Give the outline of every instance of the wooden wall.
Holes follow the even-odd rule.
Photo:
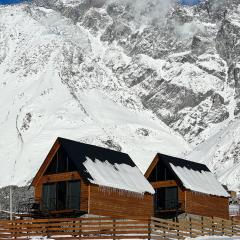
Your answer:
[[[178,200],[181,205],[181,209],[184,213],[185,211],[185,204],[186,206],[185,199],[185,190],[182,188],[178,186]]]
[[[96,215],[116,217],[125,218],[132,218],[151,217],[153,213],[153,196],[149,194],[142,195],[123,192],[113,191],[110,189],[106,189],[99,187],[95,185],[90,185],[89,200],[89,213]]]
[[[204,194],[194,192],[187,190],[186,191],[186,207],[185,211],[188,213],[204,216],[213,217],[211,216],[228,219],[229,218],[228,199],[229,198],[220,197]]]
[[[185,190],[183,187],[179,186],[177,182],[173,180],[168,180],[166,181],[152,182],[151,184],[155,189],[161,187],[167,187],[178,186],[178,199],[181,204],[181,210],[184,212],[202,216],[213,217],[211,216],[222,218],[229,219],[228,198],[214,196],[200,193],[193,192],[189,190]]]
[[[80,206],[80,210],[85,211],[90,214],[115,217],[128,218],[130,217],[135,218],[143,217],[144,218],[153,216],[153,196],[149,194],[142,195],[125,192],[121,192],[117,190],[111,190],[106,188],[102,188],[96,185],[87,184],[81,181],[81,189]],[[80,176],[77,172],[69,172],[67,173],[55,174],[42,176],[39,180],[37,186],[35,186],[35,200],[41,199],[42,189],[42,184],[47,183],[53,182],[73,180],[77,180],[81,179]]]

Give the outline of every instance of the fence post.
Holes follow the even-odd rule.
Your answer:
[[[215,231],[214,230],[214,220],[212,216],[212,234],[213,236]]]
[[[191,216],[189,220],[190,232],[190,236],[192,239],[192,221]]]
[[[181,239],[180,234],[179,226],[176,224],[180,222],[179,221],[178,218],[175,218],[175,227],[177,230],[177,239]]]
[[[14,239],[16,239],[16,229],[15,224],[11,219],[13,228],[8,229],[13,231],[13,233],[12,231]]]
[[[202,231],[202,236],[204,236],[204,220],[202,215],[201,220],[201,226],[202,230],[201,233]]]
[[[116,237],[116,219],[113,219],[113,239],[117,238]]]
[[[151,240],[151,218],[149,218],[148,221],[148,240]]]
[[[222,218],[222,234],[224,237],[224,220]]]
[[[50,232],[48,231],[49,227],[49,218],[48,221],[45,223],[47,224],[46,227],[46,232],[47,238],[50,238]]]
[[[79,239],[81,239],[82,229],[82,220],[79,220],[79,230],[78,235],[79,233]]]
[[[231,217],[231,224],[232,236],[234,235],[234,228],[233,221],[233,217]]]
[[[163,229],[164,229],[163,232],[163,238],[166,239],[166,226],[164,226]]]

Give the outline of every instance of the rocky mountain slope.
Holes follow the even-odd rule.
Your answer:
[[[196,6],[182,6],[173,0],[135,1],[122,0],[118,1],[108,0],[38,0],[28,4],[0,7],[0,161],[2,165],[0,172],[0,185],[16,184],[25,185],[34,175],[56,137],[60,136],[108,147],[129,153],[144,173],[157,151],[205,163],[214,171],[221,181],[234,189],[240,189],[240,161],[239,157],[240,135],[240,50],[240,0],[210,0]]]

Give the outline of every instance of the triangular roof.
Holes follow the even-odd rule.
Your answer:
[[[147,170],[144,177],[148,178],[155,167],[160,160],[175,176],[178,182],[185,188],[193,191],[211,195],[221,196],[226,197],[230,196],[221,184],[216,178],[206,165],[199,163],[190,161],[175,157],[166,155],[159,153],[157,154]]]
[[[33,180],[32,185],[35,185],[36,179],[40,177],[45,172],[51,161],[53,154],[49,157],[49,154],[56,148],[62,147],[68,156],[70,160],[74,164],[82,179],[86,183],[94,184],[136,192],[141,193],[147,192],[153,194],[154,190],[149,182],[145,178],[141,172],[137,167],[128,154],[108,149],[101,147],[83,143],[59,137],[55,142],[47,157]]]

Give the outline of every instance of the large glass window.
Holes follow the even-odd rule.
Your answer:
[[[166,198],[165,207],[167,209],[176,209],[178,206],[178,188],[176,187],[169,187],[165,188],[165,200]]]
[[[68,184],[68,208],[71,209],[80,209],[80,181],[69,181]]]
[[[43,185],[42,196],[42,208],[45,210],[55,210],[56,208],[56,184],[52,183],[54,184],[50,183],[52,184],[45,184]]]
[[[42,201],[42,209],[45,210],[68,210],[66,209],[75,210],[79,210],[80,208],[80,181],[61,181],[63,182],[59,182],[48,184],[44,184],[43,186]]]
[[[56,201],[57,205],[57,210],[62,210],[67,209],[67,204],[66,206],[67,200],[67,182],[58,182],[56,185],[57,195],[56,193],[57,197]]]
[[[161,188],[155,189],[154,202],[155,209],[156,211],[163,210],[176,209],[178,206],[178,188],[176,187],[163,187],[165,188]]]

